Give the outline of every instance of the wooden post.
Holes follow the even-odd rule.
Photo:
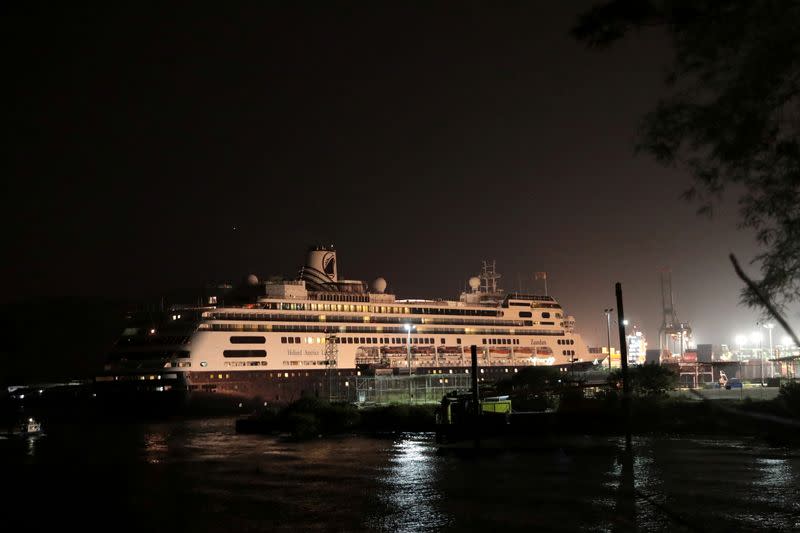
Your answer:
[[[476,418],[480,413],[479,406],[478,377],[478,370],[477,349],[477,345],[471,345],[471,355],[472,391],[473,414]]]
[[[615,287],[618,315],[618,323],[620,342],[620,350],[623,386],[623,396],[622,403],[624,414],[626,437],[626,450],[630,450],[632,441],[631,432],[630,407],[630,388],[628,370],[628,354],[625,329],[622,292],[621,283],[617,282]]]
[[[472,429],[474,433],[474,448],[480,448],[480,407],[479,398],[477,346],[475,345],[471,345],[471,363],[472,385],[472,414],[471,419],[472,425]]]

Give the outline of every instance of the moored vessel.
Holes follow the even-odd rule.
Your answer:
[[[575,322],[552,296],[505,292],[498,288],[494,263],[485,262],[481,274],[469,280],[469,287],[455,300],[401,299],[387,291],[387,282],[380,277],[369,286],[362,281],[339,278],[337,252],[331,247],[312,247],[297,279],[264,282],[251,275],[246,285],[251,299],[233,303],[223,295],[208,294],[200,304],[175,306],[160,311],[134,315],[109,356],[104,372],[95,378],[95,389],[102,398],[123,398],[135,403],[142,401],[167,401],[242,405],[289,402],[304,395],[355,399],[358,379],[384,375],[431,375],[446,387],[454,376],[469,373],[471,344],[478,346],[480,381],[495,381],[528,366],[590,363],[594,358],[574,328]]]

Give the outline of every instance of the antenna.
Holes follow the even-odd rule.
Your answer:
[[[487,261],[483,261],[482,273],[480,277],[483,284],[483,292],[492,294],[497,293],[497,280],[501,278],[501,275],[496,273],[496,261],[492,260],[491,262]]]

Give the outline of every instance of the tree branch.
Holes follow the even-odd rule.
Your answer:
[[[782,316],[772,304],[763,292],[758,288],[757,284],[748,277],[741,268],[738,261],[732,252],[729,256],[738,277],[744,281],[752,293],[756,295],[758,299],[764,306],[772,317],[778,321],[784,329],[793,339],[795,345],[800,346],[800,340],[797,335]]]

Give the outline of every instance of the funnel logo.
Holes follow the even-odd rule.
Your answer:
[[[335,253],[330,253],[325,254],[322,260],[323,271],[327,277],[333,280],[335,275],[336,269],[336,262]]]

